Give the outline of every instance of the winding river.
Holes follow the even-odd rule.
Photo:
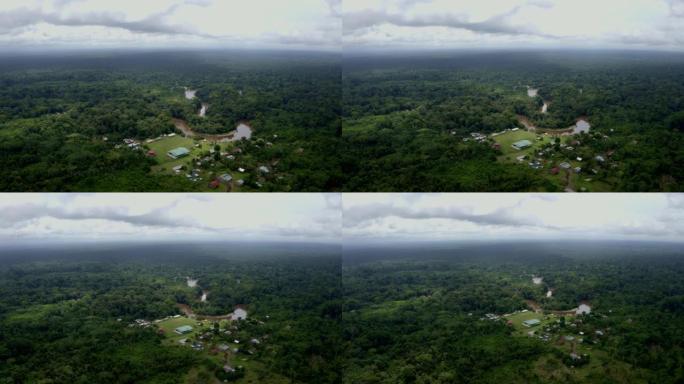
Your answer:
[[[187,121],[186,120],[173,118],[173,122],[176,128],[183,133],[184,136],[189,138],[196,137],[206,139],[210,141],[225,142],[233,142],[238,141],[244,138],[247,139],[251,138],[253,130],[246,122],[240,122],[234,131],[224,134],[209,134],[199,133],[192,130]]]
[[[253,129],[247,122],[239,122],[235,130],[224,134],[207,134],[196,132],[192,129],[186,120],[174,118],[173,122],[176,128],[183,133],[184,136],[189,138],[196,137],[211,141],[222,142],[232,142],[244,139],[250,139],[252,135]],[[192,100],[196,98],[197,90],[193,90],[185,87],[185,98],[188,100]],[[207,103],[202,103],[201,108],[198,112],[198,117],[206,117],[209,106]]]
[[[591,126],[585,117],[579,117],[574,125],[564,129],[559,129],[543,128],[537,127],[530,121],[528,117],[522,115],[518,115],[518,121],[529,131],[543,133],[566,135],[575,135],[583,132],[587,134],[590,130]],[[539,89],[527,86],[527,95],[532,98],[539,96]],[[541,114],[547,114],[550,102],[543,100],[543,105],[541,109]]]

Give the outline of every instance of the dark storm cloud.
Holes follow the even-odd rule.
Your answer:
[[[68,16],[62,15],[58,12],[47,12],[41,9],[33,9],[24,7],[2,12],[0,12],[0,34],[4,34],[36,24],[45,23],[60,26],[96,26],[122,29],[137,33],[176,35],[189,35],[210,37],[186,26],[166,23],[166,17],[172,14],[180,7],[184,5],[193,5],[202,6],[210,4],[206,1],[194,0],[187,0],[180,3],[176,3],[157,13],[140,20],[128,21],[124,14],[107,12],[77,14]],[[64,6],[81,0],[65,0],[57,4]]]
[[[168,214],[181,202],[176,201],[166,206],[152,210],[148,213],[137,215],[132,215],[120,208],[103,206],[97,207],[90,206],[77,209],[68,209],[69,203],[57,206],[39,203],[25,203],[4,207],[2,216],[0,218],[0,227],[8,228],[23,224],[27,222],[46,217],[65,220],[105,220],[130,224],[136,226],[163,227],[169,228],[184,227],[189,227],[201,229],[211,229],[191,220],[179,221],[177,217],[173,217]]]
[[[684,0],[666,0],[670,8],[670,15],[674,17],[684,17]]]
[[[418,209],[404,206],[399,206],[389,203],[383,204],[373,204],[354,206],[344,210],[343,222],[345,227],[354,227],[368,222],[391,217],[416,220],[443,219],[467,222],[484,226],[533,227],[553,228],[552,226],[546,225],[531,217],[520,217],[510,214],[513,209],[507,208],[501,208],[489,213],[481,214],[472,213],[469,210],[458,207],[438,207],[422,208]]]
[[[345,34],[352,34],[357,31],[385,24],[389,24],[401,27],[443,27],[468,30],[472,32],[490,34],[517,35],[527,35],[545,37],[551,37],[530,26],[513,25],[509,22],[509,18],[517,13],[523,6],[518,6],[480,22],[470,22],[466,15],[452,14],[447,12],[436,14],[409,16],[405,14],[393,13],[382,10],[367,10],[345,14],[343,27]],[[545,2],[530,2],[524,6],[547,7],[553,6]],[[409,0],[405,2],[412,5],[422,1],[413,1]]]
[[[342,0],[324,0],[328,5],[330,9],[330,13],[334,16],[338,17],[341,16]]]

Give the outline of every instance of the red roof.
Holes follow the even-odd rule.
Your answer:
[[[147,156],[153,157],[157,155],[155,151],[151,150],[147,152]]]
[[[551,169],[551,174],[554,174],[555,175],[559,173],[559,168],[557,167],[555,167]]]
[[[217,189],[220,185],[220,181],[218,180],[212,180],[214,181],[210,182],[209,187],[212,189]]]

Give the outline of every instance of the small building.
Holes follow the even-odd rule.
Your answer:
[[[571,164],[567,162],[564,162],[559,165],[559,166],[564,169],[566,169],[566,170],[571,168]]]
[[[193,328],[193,327],[188,325],[184,325],[184,326],[177,327],[175,330],[176,333],[181,335],[186,334],[192,332]]]
[[[261,166],[257,169],[262,173],[266,174],[270,173],[270,169],[268,167],[264,166]]]
[[[208,185],[210,189],[217,189],[220,185],[220,181],[217,179],[210,181],[209,185]]]
[[[224,174],[220,176],[218,180],[222,183],[225,184],[229,184],[232,180],[233,179],[231,175],[229,174]]]
[[[512,147],[517,150],[522,150],[528,148],[532,146],[532,142],[531,142],[528,140],[522,140],[512,144]]]
[[[187,148],[181,147],[172,150],[168,152],[168,156],[172,158],[173,159],[177,159],[188,156],[190,152]]]
[[[536,319],[531,319],[523,321],[523,323],[522,323],[524,326],[529,328],[530,327],[537,326],[541,324],[541,322],[540,320],[535,318]]]
[[[150,157],[156,157],[157,155],[155,151],[154,150],[150,150],[147,152],[147,156]]]
[[[553,175],[558,175],[560,171],[561,170],[557,167],[555,167],[551,169],[550,172]]]
[[[234,373],[236,370],[232,367],[229,365],[227,364],[223,366],[223,368],[224,372],[229,373]]]
[[[595,160],[601,163],[605,162],[605,158],[603,156],[599,155],[598,154],[595,158]]]

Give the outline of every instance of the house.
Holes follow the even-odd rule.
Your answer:
[[[492,145],[492,148],[496,150],[500,150],[501,149],[501,145],[498,143],[496,143]]]
[[[150,157],[156,157],[157,155],[155,151],[154,150],[150,150],[147,152],[147,156]]]
[[[569,162],[564,162],[559,165],[559,166],[564,169],[566,169],[566,170],[571,168],[571,164],[567,163]]]
[[[582,169],[581,167],[575,167],[574,170],[576,173],[581,173]]]
[[[219,180],[217,179],[213,180],[209,183],[209,188],[212,189],[217,189],[220,185],[221,184]]]
[[[535,318],[536,319],[531,319],[523,321],[522,325],[529,328],[541,324],[541,322],[540,320]]]
[[[550,172],[553,175],[558,175],[560,171],[558,167],[555,167],[551,169]]]
[[[532,143],[528,140],[522,140],[512,144],[512,147],[517,150],[522,150],[528,148],[532,146]]]
[[[188,325],[184,325],[184,326],[177,327],[175,330],[176,333],[180,335],[186,334],[192,332],[193,328],[193,327]]]
[[[219,181],[224,184],[227,184],[231,182],[233,178],[232,177],[230,174],[224,174],[219,177]]]
[[[266,174],[270,173],[270,169],[268,167],[264,166],[261,166],[257,169],[262,173]]]
[[[234,373],[235,371],[235,369],[229,365],[227,364],[223,366],[223,368],[224,372],[229,373]]]
[[[598,154],[595,158],[595,160],[601,163],[605,162],[605,158],[603,156],[599,155]]]
[[[229,350],[231,348],[226,344],[222,344],[218,346],[218,348],[221,352],[225,352]]]
[[[237,185],[239,186],[243,186],[245,183],[246,182],[242,179],[240,179],[236,181]]]
[[[189,155],[191,153],[188,149],[183,147],[179,147],[172,150],[168,152],[168,156],[172,158],[173,159],[178,159]]]

